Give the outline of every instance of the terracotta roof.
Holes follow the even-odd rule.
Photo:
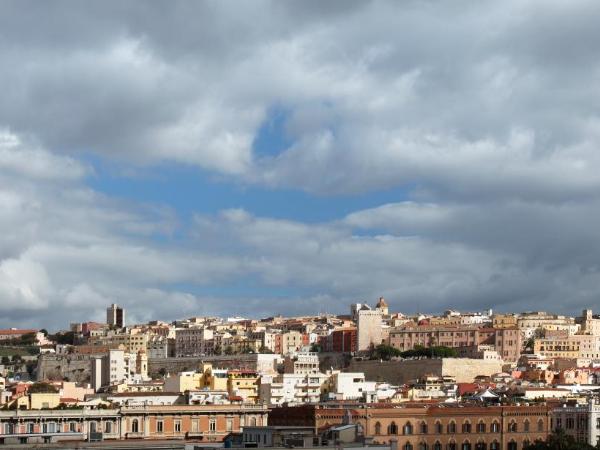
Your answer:
[[[39,330],[31,329],[3,329],[5,330],[0,330],[0,335],[19,335],[33,333],[37,333],[38,331]]]

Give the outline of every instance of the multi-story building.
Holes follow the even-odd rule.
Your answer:
[[[520,331],[515,328],[480,328],[471,326],[465,327],[458,326],[454,327],[413,326],[390,330],[389,345],[402,351],[410,350],[418,346],[426,347],[441,346],[464,349],[464,354],[473,354],[478,353],[482,345],[487,346],[487,350],[495,350],[504,361],[515,361],[520,357],[522,341]]]
[[[111,304],[107,309],[107,322],[106,322],[109,326],[113,326],[119,328],[123,328],[125,323],[125,309],[121,307],[116,304]]]
[[[284,361],[284,373],[305,375],[307,374],[319,372],[319,358],[317,353],[307,352],[300,352],[293,355],[288,355]]]
[[[600,336],[600,316],[594,315],[591,309],[584,309],[581,317],[576,318],[576,323],[580,326],[580,330],[582,334],[590,334],[596,336]]]
[[[569,405],[565,404],[552,410],[552,425],[553,429],[559,429],[563,430],[565,434],[572,436],[576,441],[586,443],[594,447],[600,445],[600,400],[597,398],[591,398],[586,405]]]
[[[566,316],[549,314],[545,312],[528,312],[520,315],[517,320],[517,325],[526,339],[528,339],[546,331],[565,331],[570,334],[576,333],[579,329],[579,325],[576,324],[574,319]]]
[[[227,385],[227,389],[230,397],[240,397],[244,402],[251,403],[257,403],[259,399],[259,393],[260,377],[256,371],[248,370],[229,370],[227,373],[228,378]]]
[[[394,442],[402,449],[463,450],[519,450],[529,443],[539,440],[545,441],[550,432],[550,409],[546,406],[518,406],[424,405],[400,407],[384,407],[347,405],[343,407],[323,404],[273,409],[269,417],[269,425],[293,426],[313,426],[315,431],[344,423],[350,415],[352,423],[360,425],[365,436],[380,444]]]
[[[204,356],[213,354],[214,350],[213,333],[212,329],[201,327],[203,328],[181,328],[176,330],[175,335],[175,351],[177,357],[187,357]]]
[[[88,409],[40,410],[21,411],[23,410],[0,411],[0,444],[27,444],[71,441],[84,441],[96,434],[106,440],[127,439],[163,440],[170,439],[196,439],[211,442],[220,442],[231,432],[240,432],[244,426],[266,426],[269,409],[262,405],[246,405],[226,404],[224,405],[146,405],[124,406],[113,409]]]
[[[588,365],[591,361],[600,359],[600,336],[576,334],[576,335],[550,337],[544,338],[538,338],[534,340],[534,353],[544,357],[556,358],[579,359],[581,363],[586,359]]]

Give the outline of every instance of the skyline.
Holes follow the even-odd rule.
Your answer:
[[[598,2],[580,0],[488,3],[395,2],[174,2],[167,4],[0,1],[0,88],[0,292],[0,327],[62,327],[70,322],[102,318],[107,304],[123,304],[132,322],[204,315],[251,317],[345,312],[348,304],[385,297],[393,311],[430,313],[446,309],[511,311],[540,310],[571,314],[598,303],[600,244],[600,58],[593,44],[600,39]]]

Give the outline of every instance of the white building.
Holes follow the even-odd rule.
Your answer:
[[[329,379],[328,395],[331,400],[357,400],[365,398],[368,394],[372,394],[376,392],[376,382],[366,381],[364,373],[357,373],[333,371]]]
[[[367,350],[373,346],[381,345],[383,339],[382,330],[382,314],[380,310],[371,310],[368,306],[364,305],[357,313],[357,351],[363,351]]]

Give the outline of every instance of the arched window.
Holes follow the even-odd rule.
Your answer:
[[[486,450],[487,448],[486,442],[480,441],[476,444],[475,449],[478,450]]]
[[[471,450],[472,447],[470,442],[469,441],[465,441],[462,443],[461,450]]]
[[[441,422],[440,421],[436,421],[435,426],[435,433],[438,434],[442,434],[443,432],[443,426]]]
[[[379,421],[375,423],[375,433],[376,435],[380,435],[381,433],[381,424]]]
[[[428,450],[428,446],[426,442],[420,442],[418,448],[420,450]]]
[[[447,432],[450,434],[456,433],[456,423],[453,421],[452,421],[448,423],[447,428]]]
[[[106,422],[105,423],[105,433],[110,434],[112,433],[112,422],[108,421]]]
[[[420,433],[423,434],[427,434],[428,432],[428,425],[424,420],[420,425]]]
[[[517,443],[513,440],[512,440],[508,443],[507,448],[507,450],[517,450],[518,448]]]
[[[433,446],[433,450],[442,450],[442,445],[440,441],[436,441]]]
[[[462,425],[462,432],[465,433],[471,433],[471,422],[467,420]]]
[[[398,434],[398,428],[394,421],[392,421],[388,427],[388,435],[394,435]]]
[[[406,442],[404,446],[403,447],[404,450],[413,450],[413,447],[411,443],[410,442]]]
[[[447,450],[457,450],[457,447],[455,442],[454,441],[450,441],[447,445]]]
[[[527,439],[526,438],[523,442],[523,447],[521,448],[526,449],[530,446],[531,442]]]
[[[479,421],[477,425],[477,432],[480,433],[485,433],[486,431],[486,426],[485,422],[481,421]]]
[[[517,432],[518,428],[517,426],[517,422],[515,420],[511,420],[510,424],[509,422],[508,431],[511,432]]]
[[[133,419],[131,423],[131,432],[134,433],[138,433],[139,431],[139,423],[137,419]]]
[[[403,430],[403,434],[406,435],[412,435],[413,433],[413,427],[411,423],[409,422],[408,422],[404,425]]]
[[[543,419],[539,419],[537,423],[537,431],[540,432],[544,431],[544,423]]]
[[[498,433],[500,430],[499,422],[495,421],[491,424],[491,432],[496,433]]]
[[[497,441],[493,441],[490,445],[490,450],[500,450],[500,445]]]
[[[524,432],[529,432],[530,430],[530,423],[528,419],[525,419],[524,424],[523,422]]]

